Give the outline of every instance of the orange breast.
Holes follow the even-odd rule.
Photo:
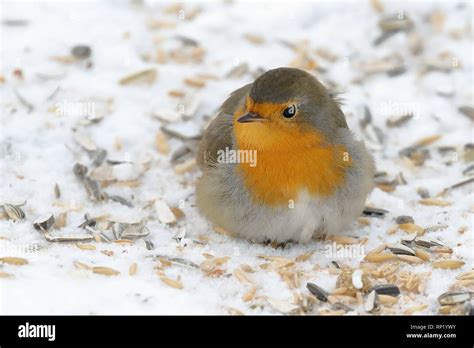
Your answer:
[[[312,129],[302,130],[300,126],[295,125],[284,127],[275,122],[257,123],[239,123],[235,121],[242,113],[237,112],[234,119],[234,132],[237,144],[239,150],[256,151],[256,162],[254,166],[249,163],[239,163],[237,168],[238,174],[243,176],[245,184],[256,202],[263,203],[271,206],[286,205],[297,199],[299,193],[306,189],[313,197],[331,195],[343,182],[346,169],[352,164],[345,146],[328,144],[321,133]]]

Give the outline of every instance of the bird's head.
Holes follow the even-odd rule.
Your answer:
[[[244,108],[239,109],[233,119],[237,138],[246,143],[261,148],[265,145],[272,146],[276,142],[292,142],[294,137],[307,137],[318,138],[320,142],[331,140],[338,126],[338,113],[341,113],[340,109],[325,87],[312,75],[302,70],[291,68],[278,68],[266,72],[255,80],[246,99]]]

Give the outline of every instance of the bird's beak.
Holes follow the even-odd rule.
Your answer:
[[[253,112],[249,112],[244,115],[238,118],[237,121],[241,123],[258,122],[260,122],[264,120],[259,114]]]

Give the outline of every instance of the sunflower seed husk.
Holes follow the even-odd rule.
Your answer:
[[[416,191],[419,196],[423,199],[428,198],[430,197],[430,193],[429,192],[426,188],[420,187],[419,186]]]
[[[85,242],[89,242],[94,240],[94,237],[90,235],[70,235],[52,236],[48,233],[44,233],[44,236],[47,241],[51,242],[68,243]]]
[[[231,69],[226,75],[227,78],[239,78],[243,76],[245,74],[249,72],[249,67],[247,63],[243,63],[245,64],[240,64]]]
[[[174,38],[180,41],[183,45],[188,46],[199,46],[199,43],[194,39],[181,35],[175,35]]]
[[[384,31],[373,41],[373,45],[376,46],[380,45],[381,44],[388,39],[393,36],[398,32],[396,31]]]
[[[44,231],[48,231],[54,224],[55,223],[55,219],[53,214],[47,214],[49,215],[42,216],[37,219],[33,222],[33,225],[36,230]]]
[[[82,132],[78,131],[77,130],[74,134],[73,139],[84,149],[89,152],[95,152],[97,149],[97,147],[91,138],[86,134]]]
[[[88,169],[86,166],[79,163],[75,163],[73,167],[73,171],[76,176],[79,180],[83,181],[87,174],[88,170]]]
[[[85,228],[87,226],[91,226],[91,227],[95,226],[97,222],[96,219],[90,217],[89,214],[86,213],[84,216],[84,222],[83,222],[77,227],[81,228]]]
[[[373,120],[372,115],[372,114],[369,107],[366,104],[364,107],[364,113],[362,117],[359,122],[359,124],[362,129],[366,128],[369,124],[371,124]]]
[[[313,283],[307,283],[306,287],[317,299],[323,302],[327,302],[329,293],[317,285]]]
[[[472,301],[468,303],[467,308],[467,314],[470,316],[474,316],[474,304]]]
[[[71,55],[78,59],[85,59],[90,57],[92,51],[90,47],[86,45],[75,45],[71,50]]]
[[[296,305],[292,304],[288,302],[275,299],[267,298],[267,301],[273,309],[281,313],[286,314],[292,314],[297,312],[300,307]]]
[[[177,242],[178,243],[184,238],[186,237],[187,229],[185,226],[181,226],[173,237],[173,240]]]
[[[15,19],[11,18],[13,19],[6,19],[2,20],[2,25],[9,26],[27,26],[29,23],[29,21],[24,19]]]
[[[459,63],[458,65],[454,65],[452,60],[453,59],[448,57],[444,58],[441,58],[438,57],[434,58],[426,59],[423,63],[424,70],[425,72],[434,71],[439,71],[448,73],[449,72],[457,68],[459,68]]]
[[[442,190],[438,195],[439,196],[445,195],[447,193],[451,191],[460,187],[462,187],[468,184],[474,183],[474,178],[470,178],[450,186]],[[434,202],[433,201],[431,205],[438,205],[442,206],[449,205],[450,203],[438,200],[438,204],[437,204]]]
[[[335,268],[340,269],[341,269],[340,264],[339,266],[338,262],[334,261],[331,261],[331,263]]]
[[[440,241],[436,239],[425,237],[417,237],[414,241],[416,245],[423,247],[430,248],[436,246],[446,247],[447,246]]]
[[[462,172],[462,174],[467,176],[474,175],[474,164],[471,165],[465,168]]]
[[[387,244],[387,248],[390,249],[391,252],[398,255],[408,255],[415,256],[415,252],[410,248],[402,244],[394,243],[392,244]]]
[[[54,229],[60,229],[66,226],[67,220],[67,212],[61,212],[55,220],[55,222],[53,226]]]
[[[24,105],[27,109],[30,114],[35,108],[35,106],[24,97],[17,88],[14,88],[13,91],[15,95],[18,99],[22,105]]]
[[[399,287],[393,284],[381,284],[373,286],[370,290],[369,288],[369,292],[374,291],[378,294],[383,295],[396,296],[400,295],[400,291]]]
[[[180,112],[185,120],[186,120],[190,119],[195,116],[201,104],[202,98],[199,94],[193,94],[188,96],[184,99],[183,103],[178,106],[180,108]]]
[[[191,149],[186,145],[182,145],[184,146],[179,147],[172,153],[171,158],[171,162],[176,162],[182,158],[186,155],[190,153],[191,153]]]
[[[374,290],[370,292],[364,305],[364,308],[366,312],[370,313],[376,311],[379,307],[379,301],[377,292]]]
[[[154,203],[155,210],[157,214],[158,219],[161,223],[170,224],[176,222],[176,217],[170,208],[166,203],[166,202],[160,199],[157,199]]]
[[[402,244],[407,246],[414,242],[414,241],[417,237],[417,233],[413,233],[403,238],[402,237],[401,242]]]
[[[147,169],[147,164],[139,163],[120,163],[111,165],[105,164],[93,169],[90,174],[90,176],[93,180],[102,181],[111,181],[115,180],[122,181],[137,180]]]
[[[25,218],[25,214],[23,210],[18,206],[16,205],[4,203],[3,207],[7,215],[11,220],[15,221],[19,221]]]
[[[363,216],[372,216],[377,217],[384,216],[388,211],[384,209],[368,207],[365,207],[363,211]]]
[[[126,206],[131,207],[133,207],[133,204],[128,201],[124,198],[116,195],[107,195],[106,198],[119,203]]]
[[[152,241],[148,239],[144,239],[146,249],[149,250],[153,250],[155,248],[153,243]]]
[[[121,239],[121,235],[124,230],[128,224],[126,223],[114,222],[112,225],[112,231],[113,235],[117,241],[118,240]]]
[[[59,199],[61,196],[61,192],[58,184],[56,183],[55,182],[54,189],[54,194],[56,199]]]
[[[189,140],[196,139],[200,139],[202,136],[202,130],[194,123],[196,122],[188,121],[187,122],[175,123],[165,125],[161,127],[161,131],[166,134],[172,137],[177,138],[184,141]]]
[[[431,226],[424,229],[425,232],[435,232],[441,230],[443,230],[449,227],[449,226],[444,224],[440,224],[440,225]]]
[[[179,265],[197,269],[199,269],[199,265],[189,260],[184,259],[182,258],[166,256],[167,255],[154,255],[153,258],[153,260],[157,260],[164,259],[171,262]]]
[[[128,75],[119,80],[118,84],[123,85],[127,85],[138,84],[146,82],[146,83],[151,84],[156,80],[157,74],[157,73],[156,69],[152,68],[153,69],[148,69],[137,72],[130,75]]]
[[[415,116],[411,113],[410,113],[408,114],[407,114],[399,116],[393,116],[388,119],[387,119],[386,123],[387,127],[393,128],[395,127],[399,127],[403,125],[413,118]]]
[[[471,295],[469,292],[465,291],[449,291],[442,294],[438,297],[438,302],[442,305],[454,305],[456,304],[465,302],[470,300],[471,299]]]
[[[187,160],[174,166],[174,169],[177,174],[183,174],[192,170],[196,167],[196,163],[197,163],[195,158],[191,158]]]
[[[359,64],[359,68],[364,74],[369,75],[380,73],[386,73],[392,76],[395,74],[401,73],[405,71],[405,64],[402,57],[397,54],[392,55],[383,58],[377,59]]]
[[[148,236],[150,232],[149,229],[141,224],[137,224],[139,225],[133,225],[126,227],[123,231],[121,235],[121,238],[129,239],[133,239],[140,238]]]
[[[466,116],[471,120],[474,121],[474,107],[468,106],[460,106],[458,109],[459,112]]]
[[[353,311],[353,308],[341,302],[336,302],[331,306],[336,310],[342,310],[346,312],[350,312]]]
[[[398,216],[395,221],[398,224],[412,223],[413,224],[415,223],[413,217],[409,216],[401,215],[403,216]]]
[[[99,148],[98,149],[91,153],[90,154],[90,155],[92,159],[92,165],[95,167],[100,166],[105,160],[107,155],[107,151],[105,149]]]
[[[152,111],[151,115],[161,121],[169,123],[178,121],[182,119],[182,113],[174,110],[163,109],[160,109]]]
[[[89,199],[94,202],[100,201],[104,199],[104,197],[100,190],[98,183],[90,178],[90,177],[86,176],[83,181],[84,186],[88,195]]]

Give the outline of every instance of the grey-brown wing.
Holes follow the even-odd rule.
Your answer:
[[[235,112],[245,101],[245,98],[248,94],[252,84],[248,84],[232,92],[228,99],[224,102],[219,111],[217,116],[210,124],[204,133],[201,141],[197,156],[197,163],[202,170],[214,165],[216,163],[218,150],[225,150],[226,147],[232,148],[232,119]]]

